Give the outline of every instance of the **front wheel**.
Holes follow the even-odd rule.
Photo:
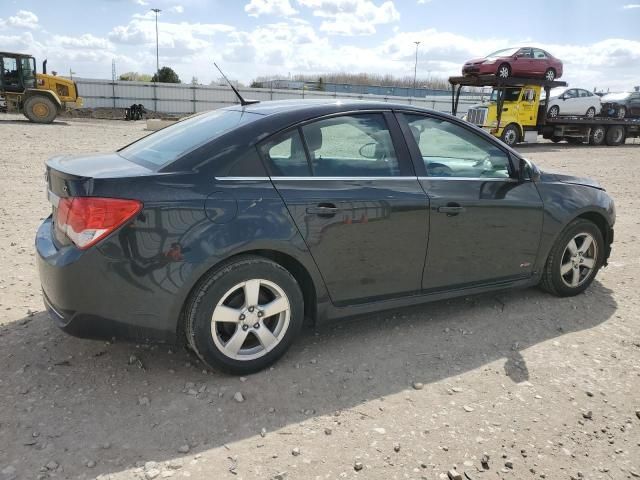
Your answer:
[[[603,262],[604,250],[604,241],[600,229],[591,221],[579,218],[570,223],[562,233],[552,248],[546,263],[540,285],[546,291],[560,297],[574,296],[584,291],[593,281]]]
[[[497,71],[496,75],[500,78],[509,78],[511,75],[511,67],[506,63],[502,64],[501,64]]]
[[[594,107],[590,107],[587,111],[586,113],[586,117],[589,118],[594,118],[596,114],[596,110]]]
[[[501,140],[506,144],[510,146],[514,146],[519,140],[520,134],[518,127],[512,124],[504,128],[503,132],[501,136]]]
[[[554,118],[558,117],[559,113],[559,108],[556,104],[549,109],[549,110],[547,114],[548,118]]]
[[[187,307],[185,331],[189,344],[203,362],[211,367],[235,374],[250,374],[265,368],[274,362],[284,354],[302,328],[304,317],[304,303],[300,288],[294,277],[279,264],[260,257],[249,256],[241,258],[206,275],[194,292]]]

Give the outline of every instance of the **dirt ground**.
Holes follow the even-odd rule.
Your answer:
[[[467,479],[623,479],[640,477],[640,274],[640,184],[635,175],[640,164],[640,145],[602,148],[544,143],[520,149],[544,169],[592,176],[604,184],[617,202],[616,240],[611,261],[585,295],[561,300],[534,289],[451,300],[335,324],[305,333],[286,356],[271,369],[242,379],[208,371],[189,353],[177,348],[80,340],[58,331],[43,311],[33,245],[35,229],[51,209],[45,198],[43,161],[59,152],[111,151],[144,134],[144,123],[73,119],[46,125],[31,125],[18,116],[1,115],[0,128],[0,479],[143,479],[166,478],[217,479],[442,479],[454,468]],[[488,468],[481,466],[482,454],[489,455]],[[233,399],[241,391],[244,402]]]

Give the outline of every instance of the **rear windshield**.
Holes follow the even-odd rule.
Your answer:
[[[161,166],[174,161],[198,147],[214,139],[222,133],[261,117],[261,115],[242,111],[224,110],[216,110],[186,119],[150,135],[120,150],[119,154],[128,160],[157,166]]]

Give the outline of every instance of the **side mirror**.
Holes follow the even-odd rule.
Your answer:
[[[518,181],[523,182],[528,180],[534,182],[539,181],[540,177],[540,172],[535,165],[534,165],[528,160],[522,157],[519,162],[518,177]]]
[[[372,159],[376,158],[376,148],[377,144],[374,142],[373,142],[362,145],[359,150],[359,154],[363,157],[368,159]]]

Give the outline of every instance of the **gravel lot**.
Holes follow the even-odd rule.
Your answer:
[[[457,299],[336,324],[306,333],[274,368],[244,379],[206,371],[189,353],[177,348],[79,340],[61,333],[44,315],[33,251],[34,230],[51,209],[44,198],[43,161],[58,152],[110,151],[144,134],[144,123],[74,119],[43,126],[27,123],[21,116],[0,116],[0,196],[0,479],[145,479],[162,478],[225,479],[281,478],[442,479],[451,468],[471,479],[620,479],[640,477],[640,283],[640,184],[634,175],[640,162],[640,145],[600,148],[547,143],[521,147],[527,156],[544,168],[594,177],[607,187],[617,202],[616,242],[611,262],[588,292],[572,299],[557,299],[536,289]],[[482,454],[489,455],[488,468],[481,466]]]

